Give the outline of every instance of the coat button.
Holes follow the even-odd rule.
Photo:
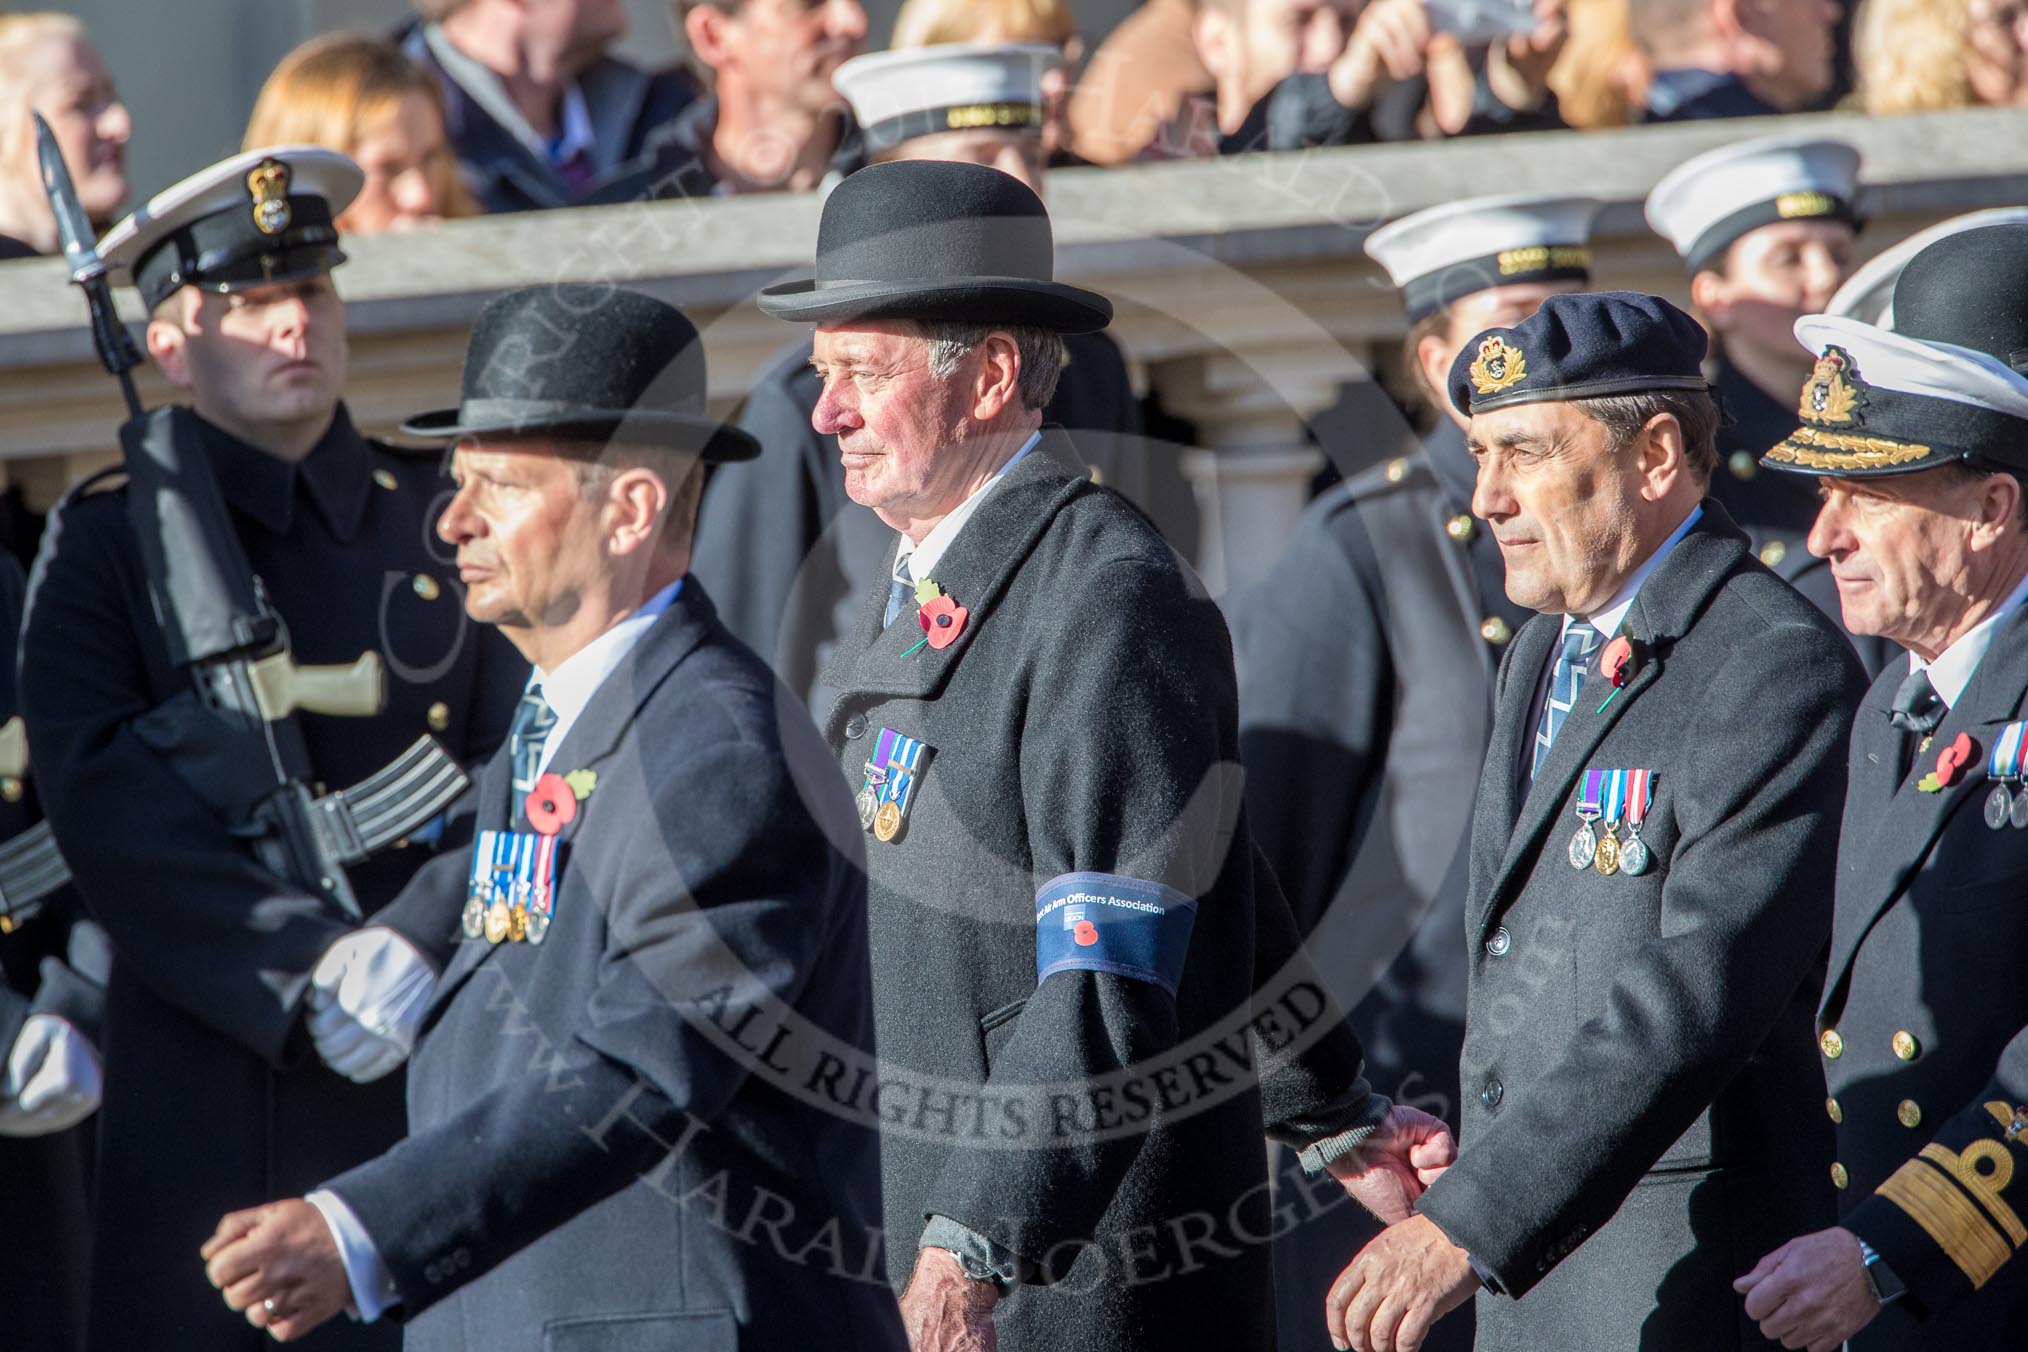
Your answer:
[[[1822,1034],[1820,1040],[1820,1047],[1824,1056],[1829,1059],[1837,1059],[1842,1055],[1843,1043],[1841,1035],[1834,1029],[1826,1029]]]
[[[1462,543],[1467,543],[1473,538],[1476,532],[1475,522],[1469,514],[1459,514],[1449,519],[1446,525],[1446,532],[1452,540]]]
[[[1497,1079],[1488,1081],[1480,1096],[1483,1104],[1489,1109],[1497,1109],[1504,1096],[1504,1090],[1502,1085]]]
[[[1506,927],[1502,926],[1497,928],[1485,946],[1488,955],[1495,958],[1505,956],[1511,949],[1511,936]]]
[[[1900,1030],[1894,1035],[1892,1041],[1892,1048],[1896,1057],[1905,1061],[1914,1061],[1920,1055],[1920,1044],[1912,1034],[1905,1030]]]
[[[1847,1189],[1849,1182],[1849,1176],[1845,1166],[1841,1163],[1835,1162],[1831,1165],[1830,1174],[1834,1187],[1840,1190]]]
[[[1905,1128],[1914,1129],[1921,1125],[1922,1115],[1920,1106],[1910,1099],[1904,1099],[1897,1105],[1896,1114],[1898,1120]]]
[[[1842,1124],[1844,1119],[1842,1108],[1835,1097],[1828,1097],[1825,1101],[1827,1115],[1833,1124]]]
[[[856,740],[866,735],[868,728],[868,721],[863,714],[856,713],[848,717],[844,729],[846,737],[851,740]]]
[[[1728,459],[1728,469],[1735,478],[1745,481],[1755,478],[1759,471],[1758,459],[1752,452],[1743,450],[1733,453]]]
[[[0,777],[0,798],[10,803],[18,802],[24,795],[24,786],[22,780],[15,776]]]
[[[1496,616],[1484,618],[1478,630],[1483,640],[1495,647],[1503,646],[1512,639],[1512,630],[1504,619]]]
[[[426,574],[416,574],[412,584],[415,594],[425,601],[433,601],[440,595],[441,589],[436,579]]]
[[[1405,457],[1394,459],[1388,462],[1383,472],[1388,483],[1399,483],[1405,478],[1409,467],[1409,462]]]
[[[395,490],[398,486],[398,481],[392,472],[384,468],[376,468],[372,474],[373,481],[384,490]]]
[[[450,722],[450,710],[447,703],[439,701],[431,704],[426,713],[427,725],[432,732],[441,732],[447,730]]]
[[[1759,551],[1759,559],[1766,566],[1770,568],[1778,567],[1786,557],[1789,548],[1785,542],[1778,540],[1770,540],[1763,545]]]

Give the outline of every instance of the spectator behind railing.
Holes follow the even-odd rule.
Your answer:
[[[350,156],[365,171],[365,185],[335,223],[342,234],[352,235],[403,230],[438,219],[476,214],[477,205],[461,176],[446,132],[441,93],[434,79],[385,39],[332,33],[309,40],[286,55],[259,91],[241,148],[296,144],[318,145]]]
[[[1585,130],[1628,125],[1647,104],[1649,69],[1632,33],[1628,0],[1568,0],[1569,37],[1550,75],[1548,83],[1556,95],[1561,116],[1570,127]]]
[[[553,0],[537,5],[518,0],[415,0],[419,17],[396,34],[404,52],[435,78],[444,94],[446,127],[466,177],[484,210],[497,212],[569,206],[589,199],[601,186],[640,167],[650,135],[669,122],[695,98],[695,88],[683,73],[651,74],[605,53],[625,32],[627,19],[621,0]]]
[[[0,16],[0,259],[54,253],[59,247],[54,219],[42,190],[31,111],[40,113],[50,124],[85,211],[101,229],[115,219],[130,190],[124,158],[133,123],[100,56],[75,18],[54,12]]]
[[[1194,0],[1145,0],[1100,42],[1072,91],[1067,112],[1070,129],[1069,151],[1088,164],[1120,164],[1141,156],[1162,129],[1173,121],[1187,96],[1210,90],[1212,78],[1199,61],[1192,37]]]
[[[1867,0],[1857,17],[1855,34],[1860,102],[1868,113],[1883,114],[1940,110],[1980,105],[2019,106],[2028,103],[2028,7],[2017,0]]]
[[[1643,121],[1661,122],[1778,114],[1806,110],[1830,93],[1836,74],[1836,28],[1843,11],[1839,0],[1631,0],[1632,30],[1653,72]]]
[[[893,27],[890,45],[895,50],[974,43],[1048,43],[1062,51],[1063,64],[1044,73],[1042,90],[1045,104],[1042,151],[1052,165],[1080,162],[1065,149],[1069,141],[1068,102],[1084,50],[1069,0],[904,0]],[[932,153],[921,158],[942,158]]]

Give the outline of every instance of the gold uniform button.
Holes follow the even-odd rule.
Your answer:
[[[1397,458],[1388,462],[1384,472],[1386,480],[1390,483],[1400,483],[1407,474],[1409,463],[1406,458]]]
[[[1840,1163],[1834,1162],[1830,1170],[1831,1179],[1835,1187],[1840,1190],[1847,1189],[1849,1182],[1849,1176],[1846,1167]]]
[[[1906,1128],[1913,1129],[1921,1125],[1922,1113],[1920,1107],[1913,1100],[1905,1099],[1898,1104],[1896,1111],[1897,1120]]]
[[[1837,1059],[1842,1055],[1843,1047],[1843,1041],[1841,1035],[1834,1029],[1827,1029],[1822,1034],[1820,1040],[1820,1047],[1824,1056],[1829,1059]]]
[[[395,490],[398,486],[398,480],[392,472],[384,468],[376,468],[372,473],[373,481],[381,488],[385,490]]]
[[[0,797],[10,803],[17,802],[22,798],[24,791],[24,785],[20,778],[13,776],[0,777]]]
[[[450,721],[450,709],[446,703],[440,701],[430,704],[426,716],[429,729],[434,732],[443,732],[448,728]]]
[[[1910,1032],[1903,1030],[1897,1032],[1892,1038],[1892,1048],[1895,1055],[1905,1061],[1914,1061],[1920,1053],[1920,1043]]]
[[[1842,1107],[1834,1097],[1830,1097],[1825,1100],[1827,1115],[1833,1124],[1843,1124],[1843,1114]]]
[[[1771,540],[1764,544],[1759,552],[1759,559],[1766,566],[1770,568],[1778,567],[1784,560],[1788,551],[1787,543],[1779,540]]]
[[[439,597],[441,590],[439,583],[432,576],[425,574],[417,574],[413,581],[413,589],[420,598],[426,601],[433,601]]]
[[[1476,532],[1475,522],[1469,514],[1460,514],[1451,518],[1446,524],[1446,532],[1452,540],[1462,543],[1470,542]]]
[[[1482,621],[1479,632],[1483,640],[1496,647],[1503,646],[1511,640],[1512,636],[1511,628],[1501,617],[1489,617]]]
[[[1756,477],[1760,469],[1757,457],[1751,452],[1742,450],[1734,453],[1728,458],[1728,469],[1734,477],[1743,481],[1750,480]]]

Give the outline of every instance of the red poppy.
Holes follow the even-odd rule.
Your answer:
[[[1962,732],[1940,752],[1934,776],[1940,786],[1948,787],[1956,781],[1965,767],[1977,759],[1977,748],[1967,733]]]
[[[1631,641],[1626,636],[1618,636],[1606,645],[1601,657],[1601,671],[1609,680],[1613,688],[1618,689],[1624,686],[1631,677],[1634,653]]]
[[[1082,946],[1091,946],[1096,944],[1098,940],[1098,933],[1097,928],[1090,920],[1078,921],[1073,930],[1073,937],[1076,943]]]
[[[575,818],[578,804],[575,792],[563,776],[552,772],[541,775],[530,790],[525,805],[525,812],[533,829],[543,835],[555,835]]]
[[[918,611],[918,620],[927,635],[926,641],[933,650],[942,650],[955,641],[961,633],[969,614],[966,608],[957,604],[949,595],[939,595],[922,605]]]

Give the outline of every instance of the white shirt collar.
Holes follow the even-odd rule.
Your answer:
[[[901,535],[893,567],[897,575],[903,560],[908,560],[911,580],[919,581],[931,576],[936,565],[969,519],[991,491],[1039,441],[1041,435],[1038,428],[1022,445],[1007,462],[925,536],[920,544],[911,545],[906,535]]]
[[[1977,625],[1954,642],[1931,664],[1912,651],[1909,652],[1911,672],[1927,670],[1933,687],[1947,706],[1956,706],[1990,646],[2000,623],[2028,597],[2028,576],[2024,576],[1998,608]]]
[[[1701,517],[1702,509],[1700,503],[1649,558],[1639,566],[1605,607],[1584,618],[1604,637],[1610,638],[1618,632],[1641,586],[1663,560],[1684,537]],[[1565,634],[1576,617],[1565,615],[1562,630]]]
[[[529,689],[538,689],[557,717],[543,747],[538,773],[546,772],[558,748],[562,745],[572,725],[590,704],[602,685],[682,591],[682,578],[655,594],[641,608],[608,629],[562,662],[553,674],[537,668],[530,674]]]

